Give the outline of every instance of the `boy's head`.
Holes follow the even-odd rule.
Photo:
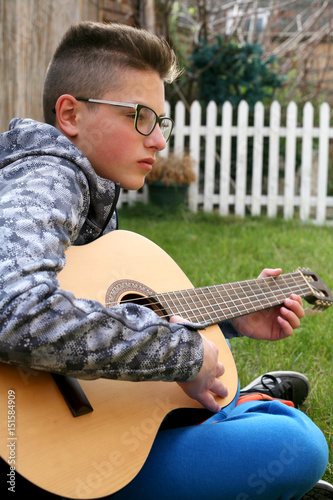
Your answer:
[[[180,74],[178,69],[175,55],[165,40],[154,35],[144,30],[133,28],[125,25],[96,23],[87,21],[79,23],[70,27],[59,44],[49,66],[45,82],[43,96],[43,106],[45,122],[54,126],[57,121],[53,111],[57,100],[62,94],[71,94],[75,96],[86,96],[100,99],[107,91],[115,89],[122,84],[121,71],[128,69],[145,70],[157,72],[162,80],[167,83],[172,82]]]
[[[164,148],[172,129],[172,120],[165,117],[164,84],[173,80],[179,73],[174,53],[165,40],[159,38],[145,31],[122,25],[84,22],[71,27],[60,43],[50,64],[45,84],[43,100],[45,121],[57,128],[83,152],[99,176],[118,182],[126,189],[137,189],[141,187],[147,174],[153,167],[156,152]]]

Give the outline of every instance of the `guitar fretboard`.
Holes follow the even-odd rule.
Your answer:
[[[294,293],[304,297],[312,294],[311,289],[301,274],[295,270],[295,272],[274,277],[266,277],[231,283],[165,293],[157,295],[156,299],[170,315],[179,315],[188,321],[213,324],[274,306],[282,304],[285,299]]]

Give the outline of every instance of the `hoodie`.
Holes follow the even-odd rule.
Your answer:
[[[72,293],[61,289],[57,277],[66,262],[65,251],[72,245],[83,245],[118,227],[115,209],[119,188],[114,182],[98,177],[87,159],[77,147],[54,127],[28,119],[13,119],[8,132],[0,135],[0,361],[82,378],[94,379],[99,377],[137,381],[145,380],[190,381],[199,373],[203,359],[203,347],[200,333],[193,327],[169,323],[147,308],[134,304],[122,304],[108,309],[96,301],[75,298]]]

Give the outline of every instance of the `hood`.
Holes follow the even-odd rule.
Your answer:
[[[62,158],[75,164],[85,175],[89,184],[90,196],[90,204],[87,218],[89,222],[90,232],[96,234],[91,234],[86,241],[78,239],[77,244],[84,243],[98,236],[96,232],[102,234],[112,217],[113,221],[111,229],[116,229],[116,220],[115,207],[120,191],[119,185],[110,180],[104,179],[98,176],[87,159],[83,154],[72,142],[53,126],[30,119],[25,119],[15,118],[10,123],[9,131],[0,135],[0,169],[5,167],[14,162],[22,160],[26,157],[37,156],[46,156]],[[90,230],[93,227],[97,229],[94,231]]]

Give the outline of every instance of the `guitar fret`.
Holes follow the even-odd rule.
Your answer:
[[[216,287],[207,287],[205,291],[206,291],[207,295],[209,293],[212,298],[210,301],[211,305],[212,309],[213,307],[213,312],[215,316],[215,321],[217,322],[221,321],[221,308],[220,303],[217,302],[216,297],[213,292],[213,290],[217,292],[217,291]],[[220,297],[219,293],[218,296],[219,297]]]
[[[221,305],[208,287],[204,288],[183,290],[159,295],[159,299],[163,299],[170,313],[179,315],[190,321],[197,322],[209,322],[213,323],[219,321],[221,317]]]
[[[267,292],[265,292],[265,288],[268,288],[267,284],[265,280],[266,279],[260,279],[257,281],[251,280],[250,284],[250,288],[253,293],[255,294],[256,298],[256,300],[252,302],[252,309],[253,309],[260,306],[263,310],[264,309],[271,306],[272,302],[267,296]],[[258,305],[257,307],[255,304],[256,302]]]
[[[202,316],[206,321],[215,322],[219,321],[221,314],[221,308],[220,304],[216,300],[216,298],[212,292],[210,287],[205,287],[200,289],[199,288],[199,293],[197,293],[198,298],[202,307]]]
[[[221,316],[221,305],[216,299],[209,286],[204,288],[200,288],[196,290],[189,290],[198,302],[194,301],[195,306],[195,310],[199,313],[203,322],[210,322],[214,323],[219,321]],[[198,316],[194,316],[194,320],[198,320]],[[198,307],[197,303],[201,304]]]
[[[284,290],[288,291],[288,295],[289,294],[293,293],[293,289],[288,285],[287,280],[286,280],[283,278],[281,278],[281,280],[284,286]],[[284,291],[284,293],[281,292],[281,286],[280,288],[276,282],[273,282],[273,284],[275,284],[278,289],[281,295],[277,296],[277,300],[279,297],[280,299],[286,296],[286,292]]]
[[[168,312],[171,312],[171,314],[177,314],[181,315],[181,314],[185,315],[185,310],[183,306],[178,297],[176,292],[169,292],[171,293],[166,293],[159,296],[159,299],[163,297],[165,301],[167,306]],[[165,298],[168,297],[168,300]]]
[[[260,287],[256,284],[249,281],[247,282],[246,282],[242,288],[244,291],[246,296],[245,301],[243,298],[243,306],[245,310],[246,311],[243,312],[248,313],[252,312],[255,308],[263,308],[263,304],[262,301],[259,296],[261,291]]]
[[[195,321],[195,316],[191,316],[191,312],[192,314],[194,309],[194,312],[197,308],[196,304],[193,298],[194,293],[194,289],[192,290],[191,289],[187,290],[178,292],[182,295],[184,301],[187,307],[186,309],[185,318],[189,320],[190,321]],[[185,298],[184,293],[186,293],[187,298]]]
[[[293,283],[294,284],[294,288],[299,291],[294,291],[291,293],[300,293],[300,283],[303,286],[303,290],[304,294],[307,290],[308,292],[308,285],[305,281],[303,277],[298,273],[295,273],[290,275],[290,279]],[[301,282],[299,283],[298,284],[298,279]]]
[[[204,298],[205,302],[205,309],[207,312],[207,305],[210,309],[208,316],[207,314],[207,319],[211,318],[210,319],[215,322],[220,320],[221,316],[221,303],[218,302],[215,295],[213,293],[211,289],[213,287],[206,287],[201,289],[201,294]]]
[[[182,303],[184,304],[183,309],[184,307],[184,316],[181,311],[178,311],[178,313],[186,319],[191,320],[190,313],[192,309],[192,308],[189,304],[189,299],[192,300],[188,290],[184,290],[186,291],[180,291],[176,294],[179,295],[181,295],[182,299]],[[186,292],[187,297],[186,299],[184,295]]]
[[[204,292],[203,294],[203,289],[198,289],[196,293],[196,296],[201,306],[201,310],[200,314],[205,323],[207,320],[211,322],[211,316],[206,306],[211,307],[211,306],[206,299]]]
[[[235,285],[237,284],[228,284],[223,287],[223,290],[227,293],[228,297],[232,304],[232,306],[228,308],[232,317],[233,317],[240,315],[245,313],[239,309],[239,305],[241,305],[241,301],[236,291],[235,290]],[[236,302],[238,300],[239,304],[238,306]],[[228,292],[230,291],[231,293]]]
[[[223,312],[223,318],[221,319],[229,319],[227,318],[231,317],[231,310],[229,306],[227,304],[225,300],[222,296],[220,290],[222,287],[218,285],[215,285],[214,288],[215,289],[217,294],[221,301],[224,305],[224,308],[228,310],[229,311],[229,315],[227,312]]]

